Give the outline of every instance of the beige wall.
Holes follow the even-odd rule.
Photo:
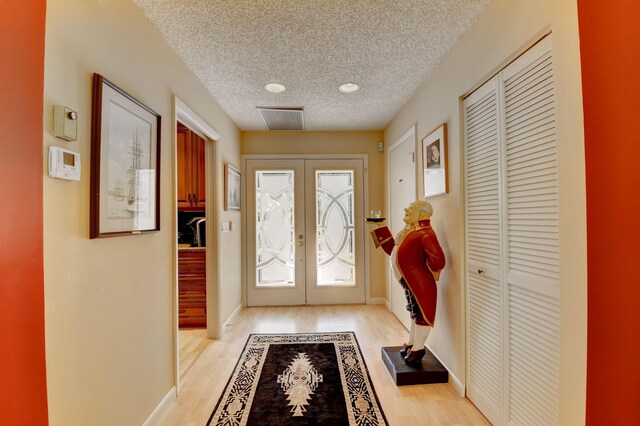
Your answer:
[[[270,132],[243,132],[241,138],[241,154],[368,154],[368,160],[369,210],[383,210],[383,200],[384,170],[383,153],[377,152],[377,143],[382,141],[382,132],[378,131],[346,132],[312,132],[274,131]],[[370,280],[370,296],[379,302],[385,298],[384,265],[387,261],[385,255],[375,248],[367,236],[369,242],[370,258],[369,276]]]
[[[221,134],[218,161],[239,164],[239,132],[221,108],[163,40],[160,35],[130,0],[48,0],[47,5],[44,122],[44,149],[46,161],[49,146],[57,145],[81,152],[83,163],[82,178],[79,183],[48,178],[44,165],[44,254],[47,376],[50,419],[51,425],[141,425],[174,384],[173,365],[174,244],[175,210],[173,95],[177,96]],[[89,221],[91,82],[94,71],[101,74],[162,115],[161,232],[147,235],[89,240]],[[219,315],[224,319],[240,304],[240,232],[223,235],[221,306],[225,309]],[[78,141],[68,143],[52,137],[52,112],[54,103],[65,105],[79,112]],[[221,212],[220,220],[239,220],[239,215]],[[215,186],[221,189],[222,175],[220,166]]]
[[[440,280],[437,323],[427,342],[458,379],[465,382],[464,206],[462,151],[461,96],[492,74],[521,48],[531,43],[532,39],[546,29],[552,29],[556,82],[557,127],[560,175],[561,265],[561,424],[584,424],[586,347],[586,235],[584,162],[580,68],[576,2],[572,0],[496,0],[445,58],[385,130],[385,143],[389,145],[399,138],[411,125],[417,124],[418,142],[442,122],[448,122],[449,138],[449,166],[450,194],[430,199],[435,211],[433,223],[447,255],[447,266]]]

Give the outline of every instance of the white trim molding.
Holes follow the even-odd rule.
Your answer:
[[[387,150],[387,152],[391,152],[392,151],[400,145],[405,142],[405,140],[411,138],[409,137],[413,137],[414,143],[415,145],[416,141],[416,136],[417,132],[416,129],[417,125],[413,124],[409,129],[402,134],[402,136],[397,139]]]
[[[229,317],[223,324],[222,326],[222,330],[221,334],[225,333],[228,327],[232,326],[238,316],[242,310],[243,309],[243,305],[244,304],[240,303]]]
[[[448,382],[453,388],[460,397],[465,397],[465,386],[462,381],[461,381],[452,373],[450,368],[448,368],[431,348],[428,344],[426,346],[447,370],[449,379]]]
[[[174,276],[173,291],[174,295],[173,350],[175,395],[179,394],[181,389],[179,366],[180,362],[179,344],[178,267],[177,215],[178,209],[177,201],[178,181],[177,148],[177,121],[181,122],[200,135],[207,141],[205,148],[205,162],[206,196],[211,201],[206,204],[205,215],[208,223],[218,223],[220,204],[214,196],[219,187],[219,174],[220,166],[217,149],[217,142],[221,137],[219,133],[179,98],[175,94],[173,98],[174,110],[172,126],[173,186],[172,212],[173,218],[172,230],[174,245]],[[207,317],[207,338],[217,338],[221,335],[219,312],[219,288],[221,281],[221,245],[217,226],[211,226],[206,228],[207,240],[216,244],[207,244],[206,253],[206,295]]]
[[[174,385],[170,390],[160,402],[146,420],[143,424],[143,426],[153,426],[158,424],[161,417],[164,413],[168,406],[177,396],[176,392],[176,388]]]
[[[183,102],[180,98],[174,95],[174,99],[176,111],[176,118],[183,121],[186,121],[195,126],[209,138],[215,141],[219,140],[221,138],[220,134],[203,119]]]
[[[459,396],[463,398],[465,397],[466,389],[465,385],[456,377],[453,373],[449,372],[449,382],[448,380],[449,385],[453,387],[453,388]]]

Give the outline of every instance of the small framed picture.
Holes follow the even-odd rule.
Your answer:
[[[225,164],[225,200],[224,209],[227,211],[241,211],[241,175],[240,171],[229,164]]]
[[[423,197],[429,197],[448,193],[448,178],[447,163],[448,159],[447,146],[447,124],[444,123],[427,135],[422,141],[423,177]]]
[[[93,81],[90,200],[90,238],[99,238],[160,231],[160,164],[161,116],[100,75],[94,73]]]

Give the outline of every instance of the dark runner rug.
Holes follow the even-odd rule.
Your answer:
[[[240,358],[228,383],[207,424],[219,426],[252,425],[387,425],[355,336],[353,332],[284,334],[254,334],[250,335]]]

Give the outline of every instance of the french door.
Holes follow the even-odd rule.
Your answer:
[[[306,159],[249,159],[246,164],[247,188],[247,302],[250,306],[365,303],[364,266],[363,159],[349,159],[310,160]]]

